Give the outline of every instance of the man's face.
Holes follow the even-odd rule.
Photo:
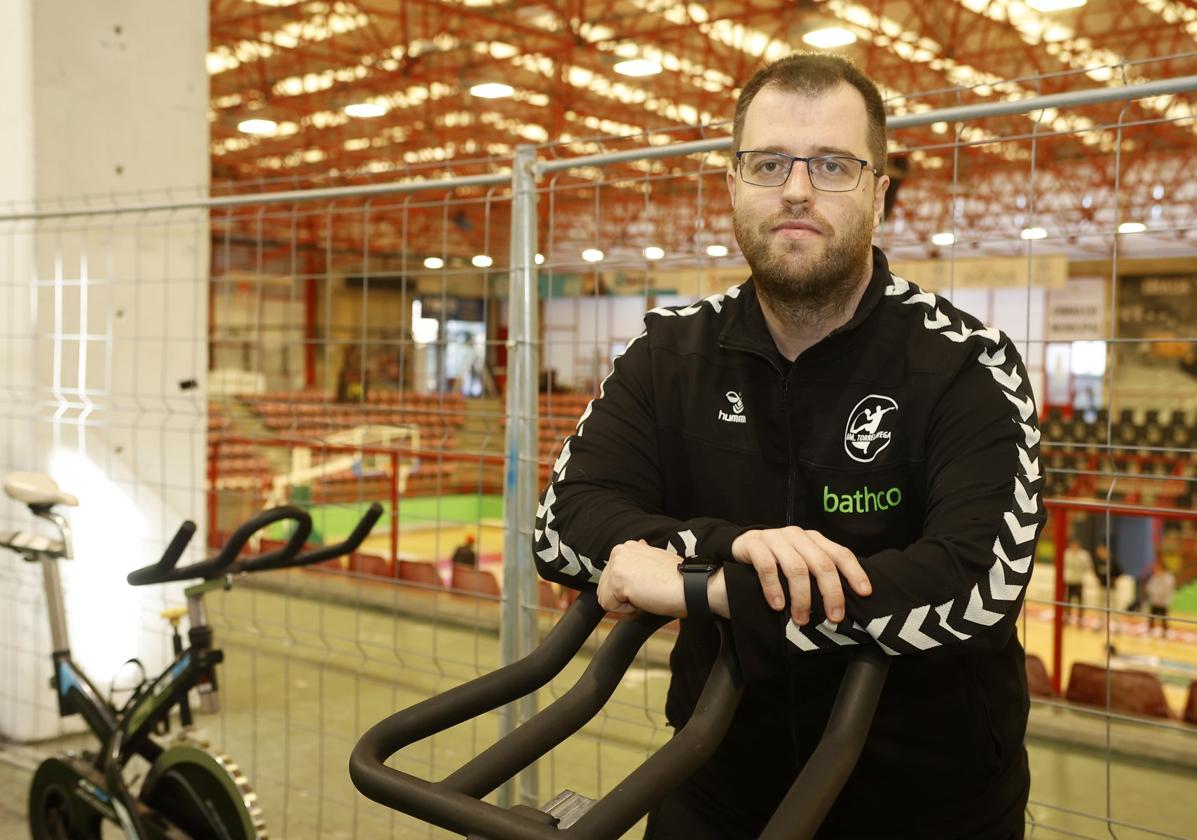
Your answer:
[[[866,169],[855,189],[843,193],[814,190],[804,164],[796,160],[788,180],[782,186],[762,187],[749,184],[734,170],[728,173],[736,238],[764,295],[774,302],[798,315],[842,310],[857,289],[869,263],[872,232],[880,223],[888,177],[877,178]],[[740,143],[740,150],[775,151],[798,156],[836,155],[863,159],[876,166],[868,149],[868,121],[863,96],[846,82],[814,97],[767,87],[757,93],[746,113]]]

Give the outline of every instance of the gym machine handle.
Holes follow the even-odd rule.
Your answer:
[[[430,782],[383,765],[386,760],[401,748],[536,691],[558,673],[575,656],[605,613],[592,590],[586,592],[567,610],[539,647],[524,659],[392,715],[368,730],[356,744],[350,759],[350,775],[357,789],[374,801],[458,833],[479,835],[496,840],[518,840],[617,836],[633,826],[667,791],[687,777],[712,754],[726,732],[742,691],[742,680],[725,624],[720,621],[721,649],[691,719],[671,740],[566,830],[547,825],[545,814],[519,808],[509,811],[480,799],[566,739],[594,716],[614,691],[646,639],[669,619],[642,613],[618,621],[576,685],[549,706],[440,782]]]
[[[286,547],[260,556],[239,561],[233,569],[237,572],[253,572],[303,566],[325,561],[353,552],[359,547],[383,513],[383,506],[377,502],[373,502],[362,518],[349,535],[341,542],[296,556],[286,556]]]
[[[694,772],[714,751],[725,735],[742,692],[741,676],[726,622],[717,622],[721,637],[720,652],[690,720],[661,748],[567,828],[556,828],[548,815],[519,805],[508,811],[480,799],[577,730],[605,703],[646,638],[668,620],[643,613],[618,622],[577,684],[554,703],[440,782],[429,782],[383,765],[399,749],[538,689],[572,659],[603,615],[594,592],[586,592],[575,602],[536,650],[520,661],[392,715],[365,732],[350,757],[350,775],[358,790],[374,801],[455,832],[498,840],[550,840],[563,837],[606,838],[621,836],[670,791]],[[855,765],[866,738],[889,665],[889,659],[876,647],[864,647],[850,660],[821,742],[760,836],[765,840],[807,840],[815,834]]]
[[[174,567],[181,555],[181,550],[172,557],[169,552],[155,564],[130,572],[126,579],[132,586],[200,578],[213,579],[223,575],[253,535],[259,530],[276,522],[288,519],[296,521],[296,527],[287,543],[283,548],[265,555],[278,554],[289,558],[300,551],[310,532],[312,525],[310,517],[307,513],[293,506],[282,506],[261,512],[237,528],[221,551],[212,557],[181,568]]]

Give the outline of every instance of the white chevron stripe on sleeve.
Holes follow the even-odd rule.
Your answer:
[[[1041,438],[1041,433],[1038,428],[1020,422],[1018,424],[1022,430],[1024,435],[1025,445],[1029,448],[1038,444]]]
[[[1032,555],[1028,555],[1023,558],[1012,560],[1005,554],[1005,550],[1002,546],[1002,542],[1001,538],[995,538],[994,543],[994,556],[1006,565],[1010,567],[1010,571],[1016,574],[1025,574],[1031,570],[1031,565]]]
[[[939,642],[922,632],[920,628],[930,609],[930,605],[923,605],[911,611],[897,636],[919,650],[925,650],[939,646]]]
[[[955,343],[962,343],[975,333],[965,324],[961,321],[959,331],[949,330],[943,331],[941,334]]]
[[[949,601],[936,606],[936,613],[939,615],[940,625],[961,640],[968,640],[970,636],[957,630],[950,624],[949,618],[950,610],[956,601]]]
[[[561,571],[570,575],[575,575],[581,572],[581,565],[577,554],[567,545],[559,543],[561,555],[566,561],[565,565],[561,567]]]
[[[1016,391],[1022,383],[1022,379],[1015,369],[1009,372],[998,366],[992,366],[987,368],[994,379],[1002,386],[1010,391]]]
[[[1009,559],[1001,545],[1000,538],[995,538],[995,543],[993,548],[995,556],[1003,563],[1016,573],[1021,575],[1025,574],[1029,571],[1033,558],[1031,554],[1013,561]]]
[[[900,655],[896,651],[882,642],[879,637],[880,631],[875,635],[867,628],[861,626],[858,622],[853,622],[853,627],[858,631],[873,638],[875,643],[888,655],[893,656]],[[887,616],[885,619],[876,619],[870,623],[869,628],[873,627],[878,621],[882,621],[881,629],[884,629],[884,623],[889,621]]]
[[[988,366],[992,366],[1005,364],[1005,348],[1000,345],[992,351],[988,350],[982,351],[979,356],[979,360],[982,365]]]
[[[1040,477],[1038,457],[1031,459],[1029,454],[1026,450],[1019,448],[1019,459],[1025,476],[1032,481],[1036,480]]]
[[[929,315],[924,316],[924,326],[928,329],[939,330],[947,326],[951,323],[949,319],[941,313],[936,307],[933,311],[934,318]]]
[[[684,546],[684,556],[687,558],[693,558],[697,557],[697,539],[691,530],[689,529],[678,532],[678,536],[682,539]]]
[[[885,294],[888,296],[898,296],[906,293],[909,288],[909,283],[902,278],[891,274],[891,284],[886,287]]]
[[[819,649],[815,643],[805,636],[800,627],[791,620],[787,623],[785,633],[788,640],[801,650],[805,652],[815,651]]]
[[[972,588],[968,605],[964,613],[964,618],[970,622],[990,626],[998,622],[1003,617],[1001,613],[992,612],[984,607],[979,589],[979,584],[975,584]]]
[[[991,596],[996,600],[1013,601],[1019,597],[1023,589],[1022,585],[1007,583],[1005,575],[1005,567],[1001,562],[996,562],[990,567],[989,580]]]
[[[1039,498],[1038,493],[1028,495],[1027,491],[1024,487],[1021,480],[1016,476],[1014,480],[1015,486],[1015,499],[1019,508],[1023,513],[1030,514],[1038,513],[1039,508]]]
[[[1021,399],[1015,395],[1007,392],[1004,395],[1018,410],[1020,418],[1024,421],[1028,419],[1034,411],[1034,401],[1029,397]]]
[[[1004,521],[1016,545],[1022,545],[1028,543],[1034,538],[1036,530],[1035,522],[1029,525],[1021,525],[1017,519],[1013,512],[1007,511],[1004,515]]]
[[[545,529],[545,537],[549,544],[547,548],[541,550],[536,552],[537,556],[546,563],[550,563],[556,560],[560,556],[559,543],[559,537],[556,531],[549,529]]]
[[[828,621],[828,619],[816,625],[816,629],[823,635],[839,646],[847,646],[859,644],[856,640],[836,632],[839,626]]]
[[[664,550],[668,553],[674,556],[681,556],[678,550],[672,541],[667,542]]]
[[[919,291],[901,302],[904,304],[924,304],[932,306],[936,306],[936,296],[930,293]]]

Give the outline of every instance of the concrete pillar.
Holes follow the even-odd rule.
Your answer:
[[[207,194],[209,175],[207,96],[208,3],[203,0],[105,0],[7,0],[0,5],[0,72],[6,91],[0,99],[0,474],[20,470],[48,471],[82,502],[73,513],[77,559],[61,565],[74,656],[103,690],[123,661],[136,654],[149,664],[161,664],[167,653],[156,614],[167,599],[179,603],[178,591],[135,590],[123,581],[128,571],[153,560],[184,517],[203,525],[206,425],[205,387],[209,231],[207,213],[193,210],[122,213],[102,209]],[[49,689],[50,649],[39,572],[5,551],[0,558],[0,735],[20,741],[46,737],[61,731]],[[23,507],[0,497],[0,528],[38,528]],[[90,215],[27,215],[93,207]],[[193,542],[192,560],[202,554],[202,532]]]

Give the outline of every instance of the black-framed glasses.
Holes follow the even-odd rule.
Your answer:
[[[800,161],[805,164],[812,186],[818,190],[832,192],[844,192],[854,190],[858,185],[866,168],[878,177],[882,174],[865,160],[846,156],[830,155],[810,157],[793,156],[785,153],[749,150],[737,152],[735,156],[741,177],[746,183],[763,187],[776,187],[785,184],[789,179],[794,163]]]

